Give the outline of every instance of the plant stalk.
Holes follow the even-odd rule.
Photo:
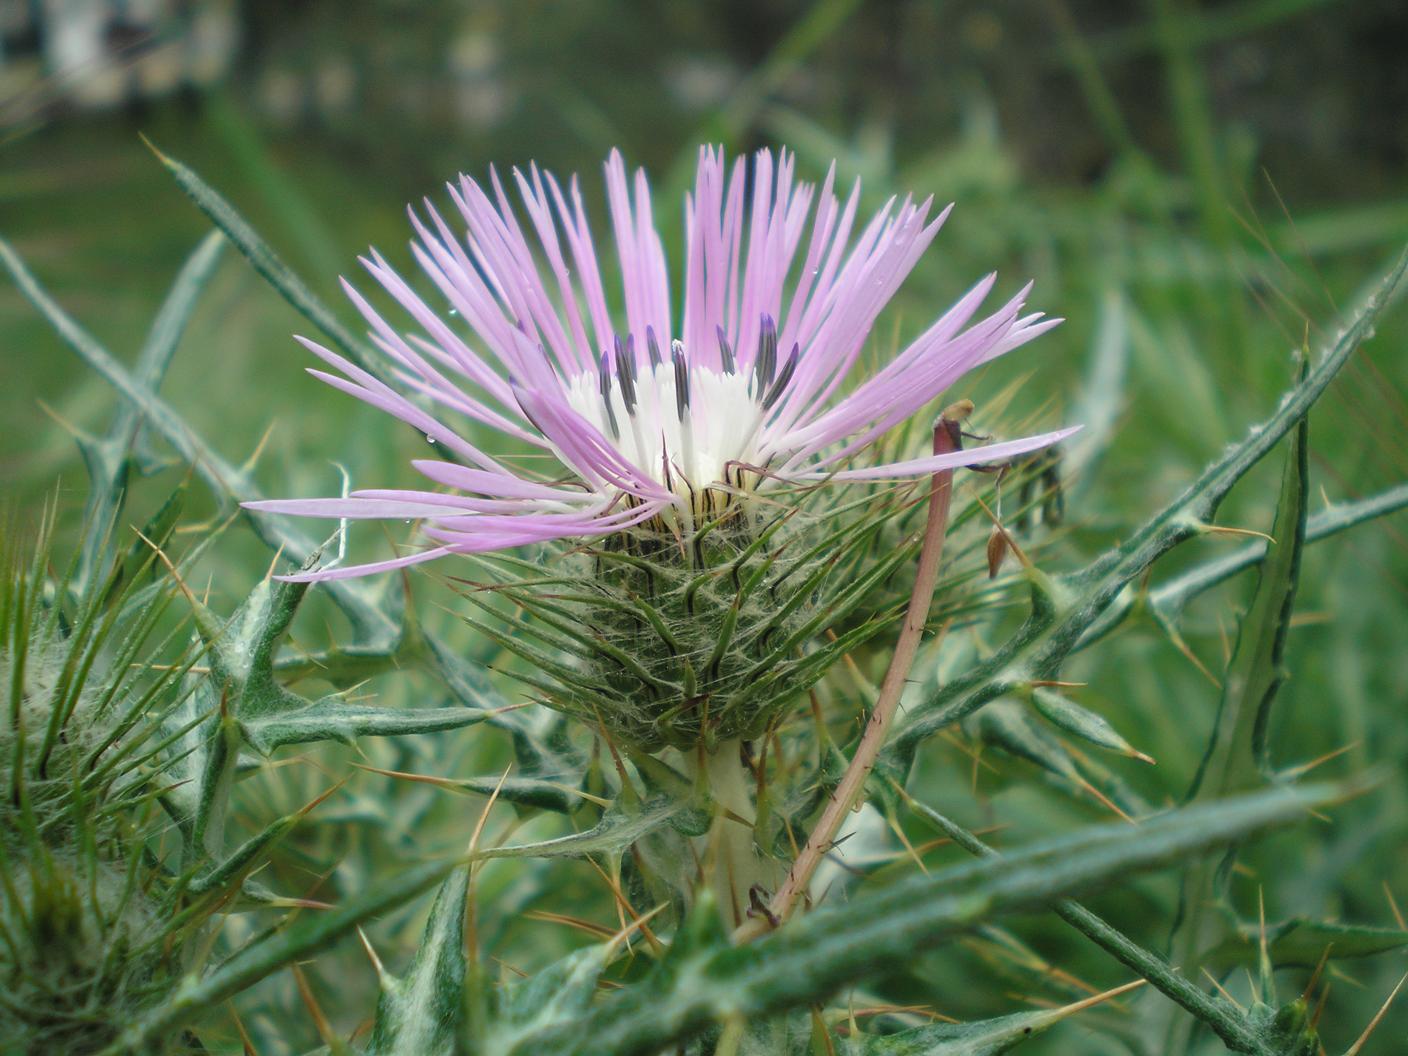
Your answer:
[[[951,506],[953,470],[942,470],[932,475],[927,521],[915,581],[902,628],[880,692],[855,755],[771,905],[772,918],[779,923],[789,918],[824,855],[831,847],[846,815],[855,807],[886,738],[920,644],[934,595]],[[933,451],[936,456],[958,450],[961,444],[960,419],[971,411],[971,406],[955,405],[941,413],[933,431]],[[735,934],[736,941],[746,941],[765,932],[774,921],[752,917]]]

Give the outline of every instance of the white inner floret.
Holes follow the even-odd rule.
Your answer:
[[[680,399],[676,363],[667,361],[653,366],[646,363],[624,388],[616,371],[611,373],[609,386],[603,386],[600,372],[580,374],[567,383],[567,402],[616,446],[623,456],[656,481],[692,504],[700,502],[702,492],[712,485],[736,486],[739,480],[736,464],[755,466],[763,410],[752,389],[751,376],[692,366],[683,370],[686,391]]]

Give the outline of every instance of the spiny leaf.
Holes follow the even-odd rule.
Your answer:
[[[1152,613],[1157,621],[1167,626],[1175,626],[1185,607],[1194,598],[1226,581],[1242,571],[1260,565],[1271,547],[1266,541],[1257,540],[1232,553],[1200,563],[1142,595],[1129,588],[1095,621],[1089,625],[1077,643],[1076,650],[1085,649],[1117,626],[1140,605]],[[1408,508],[1408,484],[1401,484],[1366,499],[1336,504],[1308,517],[1305,544],[1315,543],[1373,520]]]
[[[253,501],[263,497],[245,472],[229,463],[188,426],[177,411],[117,360],[46,293],[9,243],[0,237],[0,261],[9,270],[21,292],[39,310],[61,338],[81,359],[114,387],[131,404],[140,409],[144,421],[165,439],[210,487],[221,501]],[[374,640],[395,638],[397,629],[371,598],[366,584],[334,579],[323,586],[345,612],[362,637]],[[320,550],[319,544],[296,529],[288,527],[287,519],[250,515],[257,532],[266,543],[297,563]]]
[[[680,958],[668,957],[658,971],[578,1018],[570,1027],[553,1028],[526,1040],[516,1051],[540,1056],[608,1052],[621,1056],[653,1052],[696,1033],[725,1016],[758,1016],[814,1002],[870,972],[1002,913],[1048,904],[1075,890],[1245,836],[1268,826],[1288,822],[1338,794],[1324,786],[1312,789],[1279,788],[1214,804],[1188,807],[1132,826],[1125,824],[1098,826],[1008,855],[912,877],[839,906],[823,908],[754,943],[741,946],[711,945]]]
[[[197,895],[223,888],[237,878],[241,872],[249,868],[275,843],[282,839],[300,820],[301,813],[279,818],[242,844],[224,859],[194,878],[187,889],[190,894]]]
[[[1013,699],[993,701],[967,721],[982,740],[1044,769],[1058,779],[1058,786],[1074,795],[1092,796],[1116,813],[1142,814],[1147,808],[1138,795],[1123,782],[1112,778],[1091,760],[1079,761],[1073,753]]]
[[[584,832],[528,844],[509,845],[478,851],[474,857],[480,859],[526,857],[578,857],[600,853],[619,853],[690,805],[685,801],[667,796],[661,796],[649,800],[632,810],[614,803],[597,824]]]
[[[999,1056],[1113,994],[1102,994],[1058,1008],[1024,1012],[974,1022],[960,1023],[935,1023],[885,1036],[868,1036],[851,1041],[844,1049],[847,1056]],[[1122,986],[1117,992],[1130,989]]]
[[[190,977],[173,991],[167,1000],[126,1031],[120,1042],[105,1050],[102,1056],[123,1056],[134,1051],[146,1051],[153,1043],[168,1036],[207,1009],[222,1002],[283,967],[318,950],[368,920],[399,907],[442,880],[461,863],[428,862],[410,869],[393,879],[377,885],[332,910],[304,912],[287,925],[244,946],[203,977]]]
[[[1232,1051],[1257,1052],[1258,1038],[1239,1009],[1219,995],[1209,995],[1173,969],[1162,957],[1143,947],[1074,900],[1067,898],[1056,902],[1052,908],[1058,917],[1090,939],[1118,961],[1136,972],[1165,995],[1209,1026]],[[967,852],[979,858],[996,856],[997,852],[970,832],[926,805],[905,796],[905,800],[920,817],[928,821]]]
[[[1407,248],[1315,366],[1280,401],[1275,411],[1208,467],[1181,494],[1151,518],[1125,542],[1079,571],[1050,582],[1051,594],[1014,635],[985,662],[913,703],[890,751],[899,758],[911,758],[920,741],[1014,688],[1036,679],[1057,677],[1062,663],[1125,588],[1167,552],[1201,532],[1231,488],[1299,424],[1360,344],[1371,336],[1377,319],[1393,298],[1408,269]]]
[[[1105,718],[1076,704],[1060,694],[1038,686],[1033,690],[1032,701],[1037,711],[1050,722],[1070,734],[1107,749],[1132,757],[1148,758],[1131,746],[1113,727]]]
[[[1234,652],[1225,677],[1221,702],[1210,743],[1190,796],[1218,797],[1259,784],[1270,771],[1265,739],[1270,709],[1284,677],[1283,656],[1295,597],[1306,530],[1308,479],[1308,421],[1303,418],[1291,439],[1272,536],[1277,542],[1262,565],[1250,607],[1241,623]]]
[[[1237,641],[1224,681],[1222,695],[1208,747],[1188,797],[1190,801],[1203,801],[1256,786],[1271,775],[1266,746],[1267,722],[1273,700],[1284,677],[1282,658],[1294,600],[1306,527],[1308,423],[1303,418],[1293,433],[1286,460],[1279,503],[1272,531],[1277,542],[1263,563],[1249,610],[1240,624]],[[1215,901],[1224,890],[1235,858],[1235,848],[1219,863],[1196,861],[1183,877],[1179,918],[1175,921],[1169,959],[1189,977],[1195,977],[1203,951],[1222,940],[1228,927],[1225,915],[1215,911]],[[1192,1024],[1182,1017],[1166,1020],[1163,1031],[1170,1051],[1185,1051]]]
[[[469,869],[459,869],[444,882],[436,897],[409,975],[404,979],[382,976],[382,993],[377,1006],[375,1026],[366,1051],[367,1056],[451,1056],[463,1006],[466,966],[463,929],[469,886]]]
[[[91,480],[85,513],[85,522],[92,527],[85,537],[79,581],[105,574],[98,560],[100,546],[114,528],[125,499],[128,479],[134,467],[142,472],[153,459],[134,458],[134,453],[144,447],[141,418],[135,405],[124,403],[116,412],[107,434],[101,438],[80,438],[79,445]],[[133,368],[138,379],[151,390],[158,390],[200,296],[214,273],[226,240],[217,232],[209,233],[188,258],[161,307]]]
[[[1302,918],[1294,918],[1283,922],[1268,924],[1266,928],[1268,954],[1274,966],[1316,967],[1323,955],[1335,960],[1368,956],[1408,946],[1408,930],[1318,921]],[[1240,964],[1254,965],[1259,957],[1261,929],[1259,924],[1243,923],[1236,932],[1206,954],[1205,959],[1211,970],[1219,972]]]
[[[176,411],[140,379],[136,378],[46,293],[9,243],[0,237],[0,259],[24,294],[72,349],[141,413],[152,430],[160,434],[211,488],[221,501],[252,502],[263,497],[246,472],[230,464],[193,431]],[[405,626],[388,611],[384,598],[377,596],[363,581],[334,579],[320,585],[347,616],[361,647],[390,653],[400,649],[405,639]],[[408,660],[424,662],[465,705],[498,709],[507,703],[492,685],[483,670],[466,661],[462,651],[422,631]],[[556,773],[564,768],[563,753],[547,744],[540,734],[541,723],[520,711],[504,711],[488,721],[512,731],[516,752],[527,770]],[[289,525],[289,518],[249,515],[261,540],[297,563],[319,551],[318,543]]]
[[[240,727],[250,745],[266,755],[283,746],[328,740],[350,743],[358,737],[408,735],[459,729],[487,720],[494,712],[463,707],[409,708],[352,705],[335,696],[329,696],[284,711],[240,720]]]
[[[587,801],[594,800],[605,806],[607,801],[579,791],[565,779],[555,780],[533,777],[490,777],[446,778],[366,767],[368,771],[399,779],[421,782],[442,789],[467,795],[486,796],[497,793],[497,798],[523,807],[553,811],[567,815]]]
[[[571,953],[532,976],[509,988],[501,1006],[501,1023],[517,1035],[530,1036],[537,1031],[569,1024],[586,1010],[597,990],[597,982],[611,958],[612,942],[603,942]],[[502,1034],[496,1031],[497,1041],[505,1041]]]
[[[231,203],[182,162],[166,155],[149,144],[157,157],[197,206],[230,240],[252,265],[284,298],[293,308],[311,322],[357,365],[374,374],[379,370],[378,358],[346,329],[298,276],[285,264]]]

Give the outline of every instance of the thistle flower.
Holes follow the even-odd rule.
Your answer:
[[[932,215],[932,201],[891,200],[856,233],[859,185],[842,202],[835,193],[834,165],[820,189],[794,181],[794,156],[760,151],[750,167],[706,146],[700,151],[695,190],[685,200],[686,240],[682,309],[677,317],[644,171],[629,175],[618,151],[604,165],[624,300],[624,317],[612,313],[576,178],[564,188],[536,165],[514,173],[536,250],[494,171],[487,189],[465,175],[448,189],[466,229],[460,236],[428,200],[423,218],[410,209],[414,258],[450,306],[446,315],[430,307],[376,251],[362,263],[423,331],[402,334],[347,283],[343,284],[393,368],[394,386],[311,340],[302,343],[339,373],[311,370],[316,377],[420,429],[456,460],[419,459],[412,465],[438,489],[365,489],[341,498],[272,500],[247,504],[257,510],[343,519],[417,519],[434,546],[392,560],[303,574],[307,580],[364,575],[456,554],[486,553],[543,541],[611,536],[641,525],[681,538],[779,482],[893,480],[1007,458],[1057,442],[1068,430],[947,454],[873,466],[852,465],[877,438],[914,415],[970,370],[1024,344],[1060,321],[1022,312],[1028,286],[994,312],[974,320],[995,279],[984,278],[876,374],[853,383],[852,374],[876,318],[929,245],[952,207]],[[485,451],[449,422],[465,420],[550,454],[561,470],[530,474]]]
[[[706,747],[761,734],[840,657],[890,624],[899,608],[875,592],[912,554],[912,540],[883,536],[884,526],[908,504],[868,489],[839,502],[817,500],[826,485],[918,478],[944,468],[1003,460],[1057,442],[1067,431],[888,464],[858,465],[875,440],[912,417],[968,371],[1030,340],[1058,322],[1021,311],[1026,289],[985,318],[976,316],[995,279],[989,274],[875,375],[852,378],[876,318],[934,237],[950,210],[931,216],[932,200],[889,202],[856,233],[860,186],[840,201],[832,168],[820,190],[795,182],[793,156],[759,151],[751,166],[704,147],[693,193],[686,198],[683,306],[678,318],[645,176],[613,153],[604,167],[624,301],[624,316],[612,314],[576,180],[563,187],[535,167],[514,174],[529,224],[522,226],[501,180],[492,170],[488,189],[464,176],[449,191],[467,229],[460,236],[427,200],[424,217],[411,210],[414,258],[448,303],[447,315],[432,309],[376,252],[362,262],[422,330],[403,335],[345,283],[395,376],[387,381],[312,341],[303,343],[338,372],[314,375],[414,426],[456,458],[412,463],[438,490],[370,489],[335,498],[257,502],[256,510],[326,517],[419,519],[432,547],[391,560],[291,576],[311,580],[369,574],[457,553],[487,555],[532,543],[570,539],[572,554],[545,567],[499,552],[493,593],[528,614],[512,634],[466,617],[479,631],[528,662],[520,679],[545,693],[547,703],[642,749]],[[553,469],[531,474],[477,446],[451,419],[465,419],[546,454]]]

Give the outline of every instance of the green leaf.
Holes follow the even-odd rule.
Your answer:
[[[1340,793],[1323,786],[1309,789],[1278,788],[1224,802],[1187,807],[1131,826],[1124,824],[1096,826],[1009,854],[909,878],[841,905],[824,907],[749,945],[699,944],[683,955],[668,955],[655,973],[600,1004],[568,1026],[549,1029],[527,1039],[515,1051],[541,1056],[609,1052],[619,1056],[650,1053],[700,1032],[723,1017],[755,1017],[815,1002],[885,966],[1001,914],[1047,905],[1077,890],[1244,837],[1268,826],[1289,822]]]
[[[1308,423],[1303,418],[1294,432],[1288,450],[1277,511],[1272,531],[1277,542],[1263,563],[1249,610],[1240,624],[1237,641],[1223,682],[1223,692],[1209,744],[1188,798],[1195,803],[1261,785],[1271,773],[1265,738],[1271,706],[1285,675],[1282,663],[1298,577],[1306,527]],[[1196,978],[1203,951],[1223,940],[1227,929],[1226,915],[1215,911],[1235,859],[1235,846],[1219,864],[1196,861],[1183,877],[1179,918],[1175,923],[1169,959],[1190,978]],[[1166,1023],[1167,1051],[1186,1052],[1192,1025],[1186,1018],[1176,1018]]]
[[[417,734],[459,729],[484,721],[493,712],[459,707],[423,708],[404,708],[352,705],[335,696],[329,696],[282,711],[241,720],[240,726],[248,743],[261,753],[268,754],[282,746],[328,740],[351,744],[358,736],[389,736]]]
[[[533,1053],[531,1039],[544,1033],[571,1029],[587,1011],[596,992],[598,981],[616,948],[614,943],[603,943],[576,950],[526,979],[508,984],[499,994],[495,1016],[486,1024],[468,1051],[498,1056],[514,1053]]]
[[[1079,402],[1072,408],[1069,420],[1083,424],[1082,431],[1064,445],[1066,452],[1062,474],[1073,479],[1078,490],[1097,477],[1094,471],[1099,460],[1114,438],[1125,401],[1125,380],[1128,368],[1129,344],[1128,304],[1122,292],[1111,289],[1104,292],[1100,303],[1090,365],[1080,389]]]
[[[527,1037],[538,1031],[569,1025],[587,1009],[596,991],[598,979],[611,958],[614,944],[602,943],[575,951],[529,978],[509,986],[500,1006],[500,1029],[494,1031],[495,1041],[507,1042],[506,1034]],[[505,1051],[513,1046],[504,1043]]]
[[[1128,589],[1095,621],[1089,625],[1076,645],[1076,650],[1083,649],[1097,641],[1117,626],[1141,604],[1165,627],[1175,627],[1184,609],[1191,600],[1249,568],[1257,566],[1265,559],[1270,547],[1266,541],[1254,541],[1230,554],[1198,564],[1143,595]],[[1308,517],[1305,540],[1308,546],[1370,521],[1408,508],[1408,484],[1401,484],[1366,499],[1336,504]]]
[[[417,780],[441,789],[466,795],[483,796],[497,795],[498,799],[526,808],[544,810],[562,814],[570,814],[587,800],[567,779],[557,781],[534,777],[473,777],[459,779],[410,775],[393,771],[380,771],[373,768],[372,772],[382,773],[388,776]]]
[[[1203,470],[1184,492],[1153,516],[1122,545],[1105,553],[1080,571],[1049,581],[1050,595],[1009,640],[984,661],[957,678],[927,692],[912,703],[888,753],[900,760],[911,759],[920,742],[1006,693],[1036,681],[1059,677],[1060,666],[1127,588],[1164,554],[1202,532],[1231,488],[1299,424],[1357,348],[1372,335],[1376,321],[1396,294],[1408,268],[1408,252],[1406,248],[1369,298],[1344,327],[1318,363],[1286,393],[1270,416],[1249,430],[1247,436]]]
[[[245,471],[230,464],[186,423],[179,413],[121,364],[46,293],[9,243],[0,237],[0,262],[9,270],[22,294],[31,301],[69,347],[140,412],[151,429],[163,437],[223,501],[250,502],[264,497]],[[400,618],[389,615],[386,599],[363,581],[334,579],[319,585],[346,614],[361,647],[389,653],[405,645],[405,627]],[[421,631],[407,660],[424,663],[464,704],[499,709],[507,703],[489,681],[483,670],[466,661],[461,650]],[[517,753],[528,769],[544,772],[561,771],[561,753],[546,745],[532,716],[511,709],[488,720],[512,732]],[[259,538],[294,562],[302,562],[320,550],[317,542],[290,525],[290,518],[248,514]]]
[[[1042,1033],[1063,1020],[1091,1006],[1093,1000],[1084,1000],[1060,1008],[1023,1012],[970,1023],[936,1023],[884,1036],[868,1036],[856,1039],[843,1049],[847,1056],[997,1056]]]
[[[221,501],[251,502],[264,497],[245,471],[232,465],[188,426],[179,413],[116,359],[46,293],[9,243],[0,237],[0,262],[9,270],[19,288],[56,331],[60,338],[140,412],[147,425],[161,436],[205,480]],[[375,602],[367,585],[350,580],[333,580],[322,586],[347,615],[362,638],[394,641],[400,631]],[[251,514],[250,519],[263,542],[297,563],[320,551],[319,543],[288,524],[288,519]]]
[[[292,307],[312,323],[353,362],[374,375],[379,371],[378,357],[339,322],[333,313],[281,259],[231,203],[182,162],[166,155],[148,143],[160,161],[174,177],[181,188],[249,261],[256,271],[274,287]]]
[[[1224,681],[1222,697],[1210,744],[1189,796],[1218,796],[1258,785],[1270,772],[1266,735],[1271,706],[1285,675],[1283,660],[1299,574],[1307,524],[1308,462],[1308,422],[1303,418],[1291,438],[1272,535],[1276,541],[1262,565],[1250,607],[1240,626],[1237,641]]]
[[[1045,688],[1038,687],[1033,690],[1032,701],[1037,711],[1050,722],[1066,732],[1096,745],[1127,756],[1147,758],[1135,749],[1101,716],[1072,702],[1060,694]]]
[[[1317,921],[1304,918],[1295,918],[1266,926],[1268,954],[1272,964],[1278,967],[1291,966],[1314,968],[1326,954],[1332,960],[1370,956],[1408,946],[1408,930]],[[1204,959],[1212,971],[1221,972],[1239,965],[1255,965],[1259,958],[1261,930],[1258,924],[1242,923],[1234,934],[1206,953]]]
[[[134,459],[134,451],[144,447],[141,416],[134,405],[123,403],[115,413],[107,434],[103,438],[80,437],[79,444],[91,482],[85,512],[85,523],[91,526],[85,538],[79,581],[104,575],[99,549],[114,528],[125,499],[128,481],[133,468],[142,472],[153,459]],[[134,366],[135,376],[152,391],[158,390],[200,296],[213,276],[226,240],[216,231],[204,237],[185,263],[159,311]]]
[[[1148,808],[1138,795],[1122,781],[1100,768],[1096,762],[1087,758],[1079,760],[1067,747],[1015,700],[1007,698],[990,703],[965,723],[981,740],[1043,769],[1053,776],[1058,787],[1070,794],[1082,798],[1094,795],[1096,799],[1107,799],[1127,814],[1143,814]]]
[[[1210,995],[1175,971],[1163,958],[1140,945],[1074,900],[1068,898],[1057,901],[1053,907],[1055,914],[1104,950],[1115,959],[1133,970],[1174,1002],[1207,1024],[1232,1051],[1256,1052],[1257,1037],[1239,1008],[1219,995]],[[915,812],[969,853],[981,858],[997,856],[997,852],[968,831],[923,803],[904,797]]]
[[[122,596],[140,574],[159,567],[159,559],[155,551],[166,547],[183,511],[187,487],[183,481],[141,528],[141,536],[133,541],[109,578],[106,600],[110,602]],[[84,568],[102,574],[107,564],[101,555],[105,552],[110,554],[115,548],[111,544],[117,542],[100,529],[100,522],[84,520],[93,527],[84,539]],[[115,517],[119,506],[115,503],[106,516]],[[105,516],[103,510],[93,510],[93,516]],[[96,491],[90,491],[91,498]]]
[[[187,977],[164,1002],[128,1029],[119,1041],[105,1050],[100,1056],[123,1056],[134,1051],[145,1051],[201,1014],[296,960],[309,956],[366,921],[396,909],[443,880],[463,863],[430,862],[411,868],[391,880],[382,882],[332,910],[300,912],[290,923],[247,944],[203,977]]]
[[[254,836],[248,839],[222,861],[196,876],[188,886],[187,891],[192,895],[199,895],[210,891],[222,889],[239,878],[275,843],[282,839],[300,820],[302,813],[296,813],[275,820]]]
[[[634,808],[628,808],[616,803],[605,813],[597,824],[584,832],[534,843],[501,846],[476,852],[475,859],[527,857],[579,857],[599,853],[620,853],[642,837],[661,826],[690,805],[686,801],[666,796],[658,796]]]
[[[466,971],[463,930],[469,885],[469,869],[459,869],[444,882],[435,900],[409,975],[404,979],[382,976],[382,994],[378,1002],[374,1029],[366,1051],[367,1056],[451,1056],[462,1014]]]

